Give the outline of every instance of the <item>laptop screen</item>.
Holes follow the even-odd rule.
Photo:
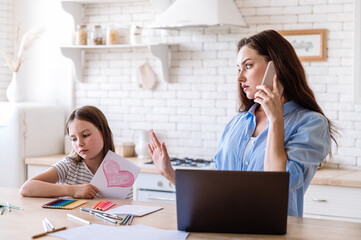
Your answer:
[[[266,172],[199,170],[176,169],[176,191],[178,230],[182,230],[192,232],[211,232],[234,233],[277,234],[285,234],[287,227],[288,197],[289,185],[289,172]]]

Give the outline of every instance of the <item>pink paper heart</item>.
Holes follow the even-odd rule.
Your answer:
[[[132,173],[128,171],[124,170],[121,170],[120,167],[116,161],[112,160],[105,160],[104,164],[103,165],[103,171],[106,178],[107,179],[108,187],[130,187],[133,185],[134,181],[134,177]]]

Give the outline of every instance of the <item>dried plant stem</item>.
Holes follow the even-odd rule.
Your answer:
[[[12,72],[17,72],[18,70],[18,68],[15,68],[13,60],[12,60],[1,50],[0,49],[0,53],[4,58],[8,66]]]
[[[15,40],[14,49],[14,56],[18,55],[17,54],[19,41],[19,35],[21,23],[20,21],[17,27],[16,33],[15,37],[16,36]]]
[[[4,58],[7,64],[12,72],[18,72],[24,61],[24,55],[27,49],[31,47],[31,46],[40,35],[44,33],[46,29],[43,27],[41,28],[31,29],[24,34],[21,40],[21,42],[18,49],[15,48],[15,53],[14,51],[15,58],[13,61],[4,51],[0,50],[0,53]],[[17,46],[19,32],[20,30],[20,25],[19,23],[17,30],[16,42],[15,46]]]

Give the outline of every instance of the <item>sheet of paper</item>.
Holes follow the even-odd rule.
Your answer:
[[[108,213],[114,214],[118,215],[129,214],[136,216],[143,216],[150,213],[164,208],[162,207],[153,206],[137,205],[125,205],[106,211]]]
[[[80,239],[95,240],[102,239],[113,240],[125,239],[138,240],[170,240],[168,239],[177,240],[185,240],[190,233],[174,230],[165,230],[144,225],[139,224],[130,226],[112,226],[95,224],[91,224],[54,233],[48,235],[50,235],[68,240],[76,240]]]
[[[108,151],[107,155],[106,155],[94,176],[90,183],[95,186],[99,189],[99,194],[101,197],[116,198],[126,198],[130,192],[133,185],[141,169],[137,166],[131,162],[123,158],[119,155],[111,151]]]

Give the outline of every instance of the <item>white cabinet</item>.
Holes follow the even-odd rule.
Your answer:
[[[43,166],[31,165],[27,165],[27,180],[37,175],[42,173],[47,170],[50,166]]]
[[[59,155],[50,155],[34,157],[29,157],[25,158],[25,163],[27,167],[27,179],[28,179],[37,175],[43,172],[49,168],[51,166],[57,162],[63,159],[66,155],[62,154],[57,154]]]
[[[361,188],[341,187],[322,185],[310,185],[304,197],[304,217],[308,217],[326,219],[330,219],[346,221],[361,222]]]
[[[83,72],[84,52],[88,49],[108,49],[131,48],[148,47],[153,56],[160,60],[162,69],[160,78],[165,82],[169,82],[169,77],[170,53],[170,46],[175,44],[158,44],[138,44],[134,45],[130,44],[108,45],[98,45],[94,46],[88,45],[77,45],[65,46],[61,47],[62,54],[72,60],[74,67],[74,71],[75,79],[82,82],[83,76]],[[101,3],[111,3],[122,2],[118,0],[107,0],[103,1],[99,0],[62,0],[62,8],[72,16],[74,21],[74,25],[82,23],[82,4]]]
[[[141,173],[138,177],[135,184],[136,199],[134,200],[141,201],[155,202],[164,203],[170,203],[175,204],[176,202],[175,186],[170,183],[169,181],[159,174],[153,173]]]
[[[65,117],[65,110],[60,106],[55,104],[35,103],[19,103],[13,104],[6,102],[0,103],[0,166],[0,186],[13,187],[20,187],[26,179],[27,174],[25,164],[25,158],[37,156],[42,156],[62,153],[64,149]]]

